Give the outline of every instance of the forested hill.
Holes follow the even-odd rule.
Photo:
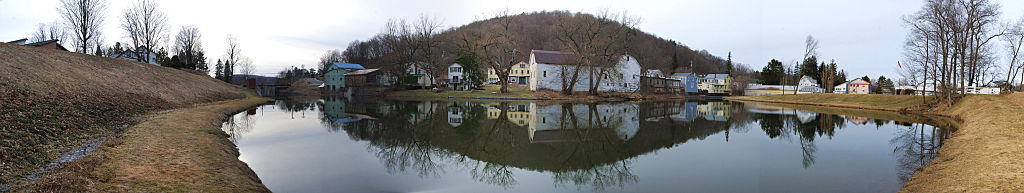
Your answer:
[[[691,63],[696,73],[726,73],[726,59],[712,55],[706,51],[697,51],[678,42],[662,38],[635,28],[632,38],[630,55],[636,56],[642,66],[649,69],[659,69],[666,73],[679,72],[689,72]],[[556,39],[555,29],[559,14],[584,14],[565,11],[546,11],[540,12],[525,13],[509,16],[514,18],[511,33],[515,34],[518,41],[519,50],[523,50],[519,57],[521,61],[528,61],[529,50],[562,50],[562,43]],[[345,57],[349,62],[366,64],[370,67],[394,63],[377,60],[364,54],[356,54],[358,49],[366,49],[380,43],[375,41],[387,42],[379,35],[366,41],[353,42],[346,50]],[[440,37],[449,37],[453,39],[463,31],[469,30],[473,31],[486,29],[495,22],[489,22],[497,18],[481,20],[440,32]]]

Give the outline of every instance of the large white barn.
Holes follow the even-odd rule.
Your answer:
[[[556,91],[561,91],[565,80],[570,78],[563,79],[561,75],[571,76],[575,68],[570,54],[564,53],[558,51],[536,50],[532,50],[529,62],[531,74],[529,79],[530,83],[530,89],[533,91],[544,89]],[[598,91],[605,92],[609,91],[616,92],[632,92],[639,89],[639,85],[641,73],[641,67],[634,57],[627,55],[623,55],[615,69],[609,71],[606,76],[601,79]],[[590,72],[586,69],[580,69],[578,74],[577,81],[572,90],[577,92],[588,91],[590,82]]]

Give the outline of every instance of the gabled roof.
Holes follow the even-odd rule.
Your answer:
[[[679,76],[690,76],[694,74],[691,73],[673,73],[675,74],[670,75],[674,77]]]
[[[24,38],[22,39],[21,39],[13,41],[7,42],[8,43],[12,44],[25,45],[28,40],[29,39]]]
[[[358,64],[345,63],[335,62],[331,67],[331,68],[346,69],[353,69],[360,70],[365,69],[364,67]]]
[[[558,51],[538,50],[532,50],[531,53],[534,57],[536,63],[551,64],[572,64],[576,63],[573,58],[571,54]]]
[[[55,39],[51,40],[49,40],[37,42],[26,44],[24,45],[29,46],[39,46],[54,42],[55,42],[59,41]]]
[[[725,79],[730,75],[726,74],[709,74],[703,77],[706,79]]]
[[[858,79],[860,78],[853,80],[848,83],[850,84],[870,84],[870,83],[862,79]]]

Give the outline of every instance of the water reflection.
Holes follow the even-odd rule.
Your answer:
[[[378,159],[389,174],[413,173],[421,177],[439,177],[450,171],[466,171],[475,181],[507,189],[515,188],[519,183],[517,169],[549,174],[555,187],[574,186],[577,190],[589,187],[598,191],[610,188],[622,188],[639,182],[642,176],[633,171],[637,158],[663,149],[670,149],[694,140],[702,141],[713,135],[723,135],[726,143],[732,135],[763,135],[769,141],[796,143],[801,153],[800,165],[806,169],[815,166],[819,145],[826,144],[844,127],[874,124],[878,128],[889,125],[896,128],[888,141],[893,150],[891,155],[898,160],[896,168],[900,185],[908,180],[916,170],[935,158],[937,150],[948,135],[947,130],[930,126],[850,116],[825,114],[756,104],[743,104],[720,101],[706,102],[659,102],[592,104],[546,104],[531,102],[386,101],[366,98],[325,98],[305,100],[281,100],[260,109],[273,108],[289,112],[292,119],[306,117],[306,113],[315,112],[327,132],[343,132],[352,140],[369,142],[365,149]],[[253,118],[257,111],[248,111],[232,117],[222,127],[236,143],[254,127]],[[759,128],[762,133],[750,132]]]

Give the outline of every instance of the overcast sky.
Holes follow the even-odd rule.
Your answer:
[[[269,75],[291,66],[312,67],[327,49],[343,49],[350,41],[366,39],[379,31],[388,18],[415,19],[420,13],[442,18],[446,27],[459,26],[481,18],[484,14],[507,8],[517,12],[528,12],[548,10],[564,10],[590,12],[605,8],[615,12],[626,11],[643,19],[638,28],[664,38],[675,40],[697,50],[704,49],[723,58],[731,51],[734,61],[747,64],[758,70],[773,58],[792,63],[802,57],[805,37],[810,34],[821,41],[820,57],[826,60],[834,59],[851,77],[884,75],[888,77],[896,76],[896,63],[900,58],[906,30],[899,18],[920,9],[923,0],[710,0],[662,1],[630,0],[626,1],[588,0],[559,1],[545,0],[486,1],[482,0],[445,0],[423,1],[383,0],[292,0],[284,1],[174,0],[157,2],[167,15],[171,26],[168,34],[173,35],[184,25],[195,25],[200,29],[204,48],[211,63],[222,57],[227,35],[231,34],[238,39],[244,55],[252,58],[259,74]],[[0,42],[29,37],[40,23],[48,23],[58,19],[57,0],[0,0]],[[110,0],[103,30],[106,44],[125,40],[120,26],[120,14],[135,1]],[[1024,12],[1024,1],[996,0],[1002,4],[1003,18],[1020,18]]]

